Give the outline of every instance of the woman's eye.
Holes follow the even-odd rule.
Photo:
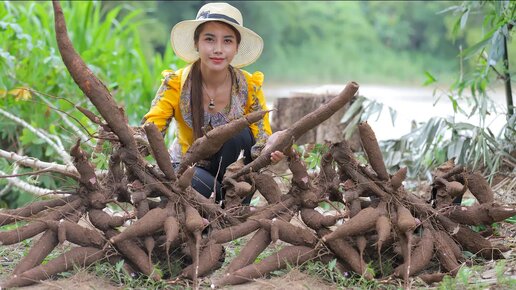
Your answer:
[[[233,40],[231,39],[225,39],[225,43],[229,44],[233,43]]]
[[[205,40],[206,41],[210,42],[214,40],[213,39],[212,37],[206,37]]]

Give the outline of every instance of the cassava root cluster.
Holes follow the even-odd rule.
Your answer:
[[[369,165],[359,164],[346,142],[330,144],[321,161],[319,173],[310,175],[299,155],[291,149],[296,139],[331,116],[355,95],[359,85],[352,82],[333,100],[303,118],[287,129],[252,163],[244,165],[237,162],[227,170],[223,183],[226,194],[223,208],[212,199],[206,199],[190,186],[194,171],[192,165],[216,152],[226,140],[250,124],[262,118],[266,112],[255,112],[210,131],[191,146],[176,173],[172,167],[161,133],[153,124],[145,124],[140,131],[144,132],[156,166],[146,161],[134,137],[135,130],[129,127],[123,112],[116,104],[106,87],[94,76],[75,51],[67,35],[63,14],[58,2],[54,1],[57,42],[64,62],[77,84],[98,110],[101,117],[88,113],[92,120],[114,137],[109,139],[112,147],[107,174],[99,176],[78,142],[70,151],[78,174],[76,192],[66,197],[34,202],[22,208],[0,211],[0,226],[24,220],[28,223],[12,230],[0,231],[0,243],[6,245],[15,244],[34,237],[30,251],[16,266],[10,277],[0,285],[7,288],[29,285],[75,267],[85,267],[102,259],[114,263],[124,259],[124,269],[130,273],[141,273],[157,280],[162,278],[154,271],[154,262],[165,259],[168,265],[183,256],[190,257],[179,276],[193,281],[194,286],[198,286],[198,277],[206,276],[221,267],[224,257],[224,243],[252,234],[240,252],[224,270],[224,274],[212,281],[214,287],[244,283],[290,265],[299,265],[312,260],[328,261],[336,258],[339,271],[351,271],[370,279],[393,275],[408,280],[410,276],[418,275],[426,281],[439,280],[445,274],[454,275],[466,259],[461,252],[466,250],[488,259],[503,258],[503,246],[492,245],[486,238],[470,229],[469,225],[488,225],[515,215],[516,208],[495,205],[492,190],[481,175],[452,164],[445,164],[434,172],[431,204],[407,192],[402,185],[407,173],[404,167],[391,176],[387,171],[374,133],[367,123],[359,124],[359,132]],[[261,172],[270,162],[270,153],[277,150],[285,152],[292,175],[289,191],[284,195],[271,176]],[[325,216],[315,209],[322,200],[341,203],[346,213]],[[375,278],[366,269],[369,261],[393,260],[395,268],[389,272],[381,270]],[[256,190],[266,199],[267,205],[251,210],[241,202]],[[478,205],[463,208],[452,201],[463,194],[468,189],[479,201]],[[66,241],[74,245],[70,250],[44,264],[43,260],[59,245]],[[279,251],[255,263],[257,256],[278,240],[288,244]],[[125,204],[135,209],[122,215],[110,215],[105,209],[109,204]],[[302,226],[289,223],[295,217],[301,217]],[[428,272],[430,265],[439,264],[438,271]]]

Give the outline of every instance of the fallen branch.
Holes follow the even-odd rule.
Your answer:
[[[40,129],[35,128],[23,120],[0,108],[0,113],[6,117],[16,122],[36,135],[47,143],[54,148],[61,158],[66,164],[71,164],[71,158],[67,151],[66,151],[58,138]],[[57,143],[51,140],[51,136],[59,142]]]
[[[72,164],[68,165],[58,164],[54,162],[45,162],[33,157],[28,156],[20,155],[16,153],[7,151],[0,149],[0,157],[4,158],[8,160],[16,162],[18,164],[35,169],[40,170],[46,170],[50,172],[58,173],[78,180],[78,173],[76,169]],[[96,170],[95,172],[97,176],[102,177],[108,172],[105,170]]]
[[[47,189],[32,185],[16,177],[12,177],[10,178],[6,178],[9,184],[18,188],[23,191],[39,196],[46,196],[51,197],[55,195],[67,194],[69,192],[62,192],[54,190]],[[6,175],[6,173],[0,170],[0,175]]]

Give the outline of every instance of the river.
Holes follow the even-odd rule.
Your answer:
[[[467,117],[459,113],[454,114],[452,103],[445,94],[444,90],[436,89],[436,93],[434,98],[434,89],[425,87],[405,87],[374,85],[369,85],[365,84],[360,86],[359,93],[360,95],[384,104],[382,112],[377,119],[375,115],[367,121],[375,132],[378,140],[396,139],[410,132],[412,122],[425,122],[434,117],[444,117],[452,119],[455,118],[455,122],[467,122],[474,125],[479,125],[478,113],[468,119]],[[311,86],[307,85],[303,86],[278,86],[264,87],[264,94],[266,95],[268,107],[273,109],[275,99],[281,97],[287,97],[294,92],[325,93],[337,94],[343,89],[345,85],[330,84],[330,85]],[[506,122],[506,108],[504,91],[500,89],[488,92],[495,104],[497,113],[490,114],[487,118],[487,126],[494,134],[498,134],[503,126]],[[397,113],[397,116],[393,126],[388,107],[395,109]],[[435,102],[438,96],[440,96],[439,102]],[[463,107],[466,105],[460,103]]]

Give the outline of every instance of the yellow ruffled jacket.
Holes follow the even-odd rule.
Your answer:
[[[187,150],[192,144],[194,140],[193,135],[193,130],[185,120],[180,107],[182,101],[186,101],[181,99],[183,86],[187,80],[191,65],[176,71],[168,70],[162,71],[163,80],[149,111],[143,118],[142,123],[152,122],[157,126],[162,133],[166,132],[170,124],[172,119],[176,119],[178,144],[179,143],[181,150],[181,155],[184,155]],[[245,77],[247,85],[247,100],[242,110],[244,115],[258,110],[268,110],[266,104],[262,88],[264,77],[263,73],[257,72],[251,74],[244,70],[233,68],[239,70]],[[253,158],[255,158],[263,148],[267,139],[271,134],[271,130],[268,113],[263,119],[249,126],[256,141],[252,149]]]

